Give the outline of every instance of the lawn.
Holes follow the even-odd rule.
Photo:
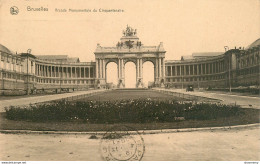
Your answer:
[[[149,90],[132,90],[128,91],[122,90],[116,90],[92,96],[74,101],[64,101],[54,102],[50,104],[33,105],[27,108],[13,107],[9,108],[6,113],[1,114],[0,129],[11,129],[44,130],[92,131],[106,130],[110,127],[116,124],[122,124],[129,125],[140,130],[149,129],[188,128],[201,127],[224,126],[238,125],[242,124],[255,123],[259,122],[259,110],[251,109],[244,109],[237,106],[229,106],[220,104],[202,103],[193,102],[182,98],[167,95]]]

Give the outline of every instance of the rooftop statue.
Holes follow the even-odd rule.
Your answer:
[[[127,25],[127,26],[126,30],[123,30],[123,35],[126,36],[133,36],[137,34],[137,30],[132,28],[133,27],[131,27]]]

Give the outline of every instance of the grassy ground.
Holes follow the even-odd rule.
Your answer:
[[[221,118],[213,120],[205,120],[201,121],[195,120],[189,120],[176,122],[166,123],[123,123],[138,130],[165,129],[193,128],[204,127],[209,127],[226,126],[246,124],[253,123],[259,123],[259,118],[260,110],[250,109],[245,109],[245,114],[241,116],[234,116],[227,118]],[[39,122],[21,121],[17,121],[9,120],[5,118],[5,113],[0,113],[0,129],[11,130],[37,130],[70,131],[106,131],[116,124],[91,124],[80,122]],[[81,99],[78,101],[87,101],[91,100],[96,101],[112,101],[129,99],[148,98],[154,99],[159,101],[172,100],[183,100],[182,98],[176,97],[171,96],[156,92],[148,90],[136,91],[133,90],[129,91],[119,90],[115,90],[117,91],[112,91]]]
[[[156,92],[151,90],[115,90],[108,92],[104,92],[104,93],[82,99],[76,100],[79,101],[115,101],[119,100],[136,99],[144,99],[149,98],[154,99],[159,101],[170,100],[184,100],[184,99],[177,97],[170,96],[165,94]]]

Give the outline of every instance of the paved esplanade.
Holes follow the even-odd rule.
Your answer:
[[[235,105],[233,104],[239,105],[242,107],[246,107],[260,109],[260,98],[258,97],[243,96],[237,95],[226,94],[213,92],[201,92],[197,91],[191,92],[187,92],[183,89],[167,89],[155,88],[155,90],[161,90],[178,93],[192,95],[196,96],[200,96],[214,99],[218,99],[222,101],[222,103],[226,104],[230,104]]]
[[[260,161],[260,150],[259,139],[260,135],[259,131],[259,127],[250,127],[252,128],[233,129],[224,131],[224,130],[203,131],[170,133],[158,134],[152,134],[142,135],[145,146],[145,151],[142,161],[152,160],[197,161],[205,161],[209,160],[214,161],[222,160],[227,161],[231,161],[235,160],[242,161]],[[41,160],[45,161],[48,160],[74,161],[81,160],[103,160],[100,149],[100,141],[102,136],[98,135],[98,139],[89,139],[90,135],[84,134],[71,135],[51,134],[0,134],[0,160],[14,161]]]
[[[105,90],[90,90],[86,91],[79,91],[71,93],[58,94],[50,95],[39,96],[31,97],[22,98],[7,100],[0,100],[0,112],[4,112],[5,111],[4,108],[13,105],[11,106],[22,105],[26,105],[43,102],[60,99],[69,97],[73,96],[77,96],[86,94],[90,94],[98,92],[102,92]]]

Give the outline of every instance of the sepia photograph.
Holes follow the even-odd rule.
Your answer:
[[[0,160],[1,164],[60,163],[81,163],[98,161],[103,164],[112,161],[133,161],[137,163],[144,161],[180,163],[225,163],[256,164],[260,163],[260,57],[260,0],[102,0],[0,0]]]

